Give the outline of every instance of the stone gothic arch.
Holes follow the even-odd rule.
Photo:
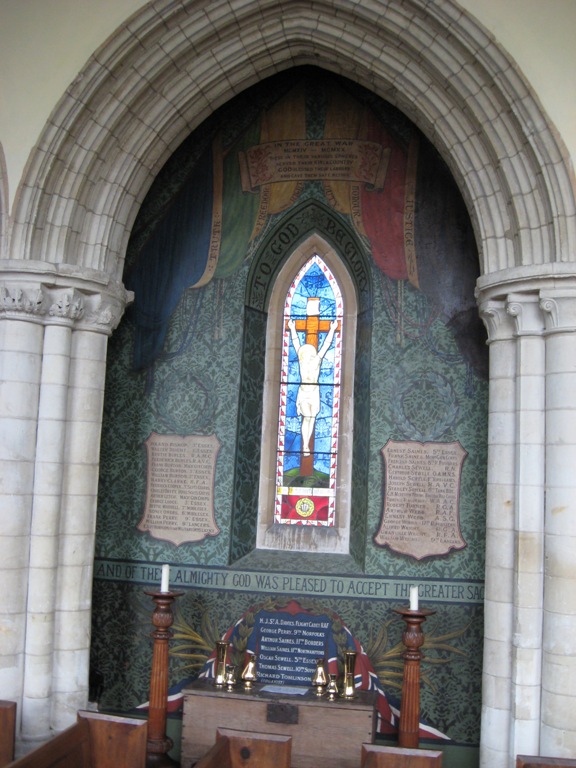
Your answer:
[[[575,490],[556,467],[574,464],[574,442],[562,432],[571,412],[561,394],[571,373],[563,361],[574,352],[576,222],[574,180],[565,149],[516,66],[490,35],[452,0],[377,0],[360,4],[337,0],[316,3],[220,0],[202,4],[161,0],[144,6],[92,56],[56,106],[32,154],[16,198],[3,270],[1,315],[35,361],[26,372],[30,409],[25,418],[37,426],[6,448],[8,460],[24,466],[19,487],[6,489],[10,505],[18,492],[22,530],[14,528],[15,547],[29,541],[54,503],[81,510],[85,520],[81,533],[89,543],[94,516],[106,336],[114,329],[129,298],[121,285],[125,248],[137,211],[155,175],[182,140],[228,98],[265,77],[295,65],[314,64],[357,81],[403,111],[437,147],[459,184],[475,229],[482,267],[477,296],[491,337],[491,409],[484,721],[482,739],[483,765],[508,767],[517,749],[563,754],[576,746],[576,731],[558,713],[568,710],[563,680],[576,678],[565,657],[576,657],[570,631],[554,642],[554,615],[570,616],[553,591],[562,587],[565,533],[576,534],[553,510],[566,507],[566,492]],[[65,670],[76,669],[81,651],[57,647],[58,692],[42,700],[34,690],[32,660],[40,640],[29,617],[43,609],[15,588],[9,608],[27,639],[7,652],[19,660],[6,695],[24,700],[23,727],[63,728],[86,692]],[[84,576],[73,604],[49,596],[53,620],[64,628],[89,614],[90,561],[76,563]],[[72,579],[73,537],[80,535],[71,518],[63,517],[60,554],[53,551],[55,586]],[[49,358],[70,361],[55,383],[43,379],[42,367]],[[42,579],[33,540],[28,559],[29,575]],[[515,554],[514,539],[527,549],[525,569]],[[21,380],[9,380],[4,392],[21,395]],[[550,684],[542,697],[541,669],[550,671]],[[88,472],[79,494],[75,469]],[[522,645],[527,625],[535,647]],[[526,378],[525,355],[535,364]],[[551,565],[543,574],[543,548]],[[502,523],[502,510],[511,508],[510,519]],[[38,469],[54,469],[51,481]],[[532,604],[528,593],[545,596]]]
[[[95,269],[119,281],[129,232],[139,206],[157,171],[185,136],[232,95],[278,71],[295,65],[314,64],[355,80],[402,110],[436,146],[453,172],[466,201],[477,234],[482,274],[538,264],[570,262],[575,251],[574,189],[565,152],[547,118],[516,67],[489,35],[451,0],[430,3],[420,0],[350,5],[342,0],[305,9],[298,3],[255,0],[236,6],[220,0],[206,5],[164,0],[137,13],[91,58],[56,107],[34,151],[16,201],[10,257]]]

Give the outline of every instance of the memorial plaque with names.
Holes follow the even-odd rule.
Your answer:
[[[419,560],[427,557],[447,554],[451,550],[463,549],[466,545],[460,530],[459,503],[460,480],[463,461],[468,454],[459,442],[448,443],[397,441],[389,440],[382,449],[386,470],[384,504],[381,525],[375,537],[375,543]]]
[[[156,538],[168,541],[178,546],[185,542],[196,542],[221,533],[215,521],[213,492],[216,460],[220,445],[216,436],[195,436],[163,435],[153,432],[145,442],[148,460],[146,501],[144,514],[137,527],[140,531],[146,531]]]
[[[249,650],[257,654],[258,679],[264,682],[288,685],[310,686],[318,658],[327,658],[329,653],[331,620],[325,615],[313,615],[306,613],[291,615],[285,612],[260,611],[256,617],[256,623],[248,645]]]

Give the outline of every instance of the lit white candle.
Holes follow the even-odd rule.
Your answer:
[[[169,592],[169,579],[170,569],[169,564],[163,564],[162,569],[161,586],[160,590],[163,594]]]
[[[414,611],[418,610],[418,586],[410,586],[410,610],[414,610]]]

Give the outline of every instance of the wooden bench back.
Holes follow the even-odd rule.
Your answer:
[[[21,758],[10,764],[9,768],[92,768],[90,745],[90,733],[88,721],[82,721],[73,725],[44,744]]]
[[[147,750],[148,720],[109,715],[87,711],[79,711],[78,716],[78,722],[87,722],[89,727],[91,751],[91,764],[93,768],[144,768],[146,764]]]
[[[291,756],[291,736],[236,731],[231,729],[218,728],[216,744],[195,764],[195,768],[290,768]]]
[[[0,700],[0,768],[3,768],[14,759],[15,736],[16,728],[16,703],[11,701],[6,701]]]
[[[147,720],[117,717],[91,712],[79,712],[77,722],[61,733],[28,754],[9,764],[8,768],[145,768],[147,745]]]
[[[563,766],[566,768],[576,768],[576,759],[541,757],[522,755],[517,755],[516,768],[559,768]]]
[[[379,746],[370,744],[362,744],[361,768],[442,768],[442,752],[429,750]]]

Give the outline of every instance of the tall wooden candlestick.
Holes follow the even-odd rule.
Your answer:
[[[173,742],[166,734],[169,652],[168,644],[172,634],[169,628],[173,622],[172,603],[182,592],[169,592],[145,591],[153,599],[156,605],[152,615],[152,623],[156,629],[150,634],[154,641],[150,685],[147,751],[147,768],[158,768],[178,765],[167,753],[173,747]]]
[[[421,627],[427,616],[432,615],[435,611],[420,609],[401,608],[394,611],[401,615],[406,624],[406,628],[401,636],[406,649],[403,654],[404,666],[398,742],[400,747],[411,748],[419,748],[420,698],[420,663],[423,656],[420,649],[424,642],[424,635]]]

